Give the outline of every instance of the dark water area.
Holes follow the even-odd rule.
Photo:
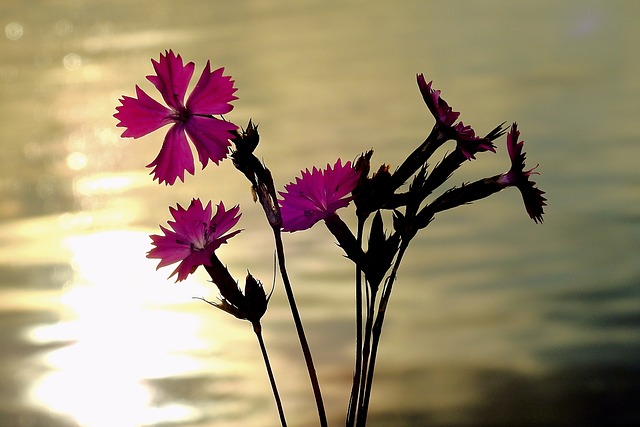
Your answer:
[[[157,186],[145,167],[158,153],[161,131],[138,140],[122,140],[113,115],[121,95],[132,95],[136,84],[150,92],[151,59],[170,48],[196,64],[197,74],[209,59],[214,67],[225,66],[239,88],[229,120],[259,122],[262,138],[259,152],[281,188],[306,168],[350,159],[373,147],[375,161],[396,167],[426,136],[434,123],[414,82],[420,72],[480,135],[504,121],[518,121],[530,167],[539,163],[537,181],[549,200],[543,225],[530,222],[517,191],[505,191],[485,200],[441,214],[411,244],[393,293],[384,328],[371,404],[370,426],[583,426],[636,425],[640,420],[640,151],[640,60],[638,56],[640,3],[621,0],[506,2],[492,1],[385,1],[108,2],[69,0],[34,2],[8,0],[0,4],[0,233],[0,427],[278,426],[278,419],[251,327],[192,298],[216,299],[217,293],[201,270],[179,285],[165,279],[171,273],[145,258],[152,234],[169,218],[168,207],[198,197],[242,206],[241,233],[219,251],[222,260],[238,278],[248,269],[265,283],[273,281],[273,251],[270,234],[245,182],[227,161],[199,172],[173,187]],[[343,425],[352,373],[354,337],[353,270],[325,229],[318,227],[285,236],[287,263],[318,370],[331,425]],[[262,326],[291,427],[317,425],[315,408],[282,288],[278,284]],[[483,153],[451,177],[451,186],[503,172],[510,164],[502,138],[496,154]],[[339,212],[352,225],[353,207]]]

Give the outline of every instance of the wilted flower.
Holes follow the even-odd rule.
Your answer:
[[[211,116],[225,114],[231,111],[233,107],[229,102],[238,98],[233,95],[237,89],[233,87],[234,81],[228,76],[223,76],[224,68],[215,69],[212,73],[209,60],[185,105],[184,98],[195,67],[193,61],[183,65],[182,57],[169,50],[157,61],[151,60],[156,74],[146,77],[158,89],[167,106],[161,105],[136,85],[136,98],[123,96],[114,116],[120,121],[117,126],[127,128],[121,136],[138,138],[148,134],[168,124],[172,124],[165,137],[160,153],[147,167],[153,167],[154,179],[172,185],[178,177],[184,182],[184,170],[193,175],[195,171],[193,155],[187,139],[187,135],[197,150],[199,160],[204,169],[210,159],[216,164],[227,156],[230,144],[231,132],[238,128],[235,124]]]
[[[283,197],[280,201],[283,224],[283,230],[291,232],[307,229],[320,220],[325,219],[341,208],[346,207],[354,196],[348,196],[357,185],[360,174],[352,165],[350,161],[342,165],[339,158],[333,168],[328,163],[326,169],[322,171],[314,167],[312,171],[307,170],[302,172],[301,178],[296,178],[296,182],[285,186],[286,191],[279,194]]]
[[[521,193],[527,211],[530,217],[536,222],[543,222],[544,207],[546,204],[546,198],[542,196],[545,192],[537,188],[535,182],[530,180],[531,174],[537,174],[534,170],[538,167],[537,165],[529,170],[525,170],[525,165],[526,153],[522,152],[524,141],[517,142],[520,134],[517,128],[517,124],[513,123],[510,131],[507,135],[507,147],[511,162],[511,167],[509,171],[501,175],[498,179],[500,183],[506,186],[516,186]]]
[[[175,221],[167,221],[172,230],[159,226],[165,235],[154,235],[150,236],[155,247],[148,252],[147,257],[160,260],[157,268],[180,262],[170,277],[178,273],[177,281],[182,281],[200,265],[211,266],[210,260],[215,250],[242,230],[237,230],[226,234],[240,219],[239,205],[227,210],[222,202],[217,206],[216,214],[212,216],[212,206],[210,201],[204,209],[202,203],[199,199],[193,199],[186,210],[178,204],[176,208],[170,207],[170,212]]]

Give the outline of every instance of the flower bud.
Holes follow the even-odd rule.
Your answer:
[[[365,266],[363,269],[370,285],[373,289],[377,289],[391,265],[394,257],[398,250],[400,241],[400,233],[394,233],[388,238],[386,237],[381,213],[377,211],[372,221],[371,228],[365,260]]]
[[[246,318],[252,322],[258,322],[265,313],[267,308],[268,298],[261,283],[254,278],[249,272],[246,277],[245,288],[245,300]]]
[[[258,126],[253,124],[252,120],[250,118],[246,129],[243,129],[241,133],[237,132],[238,131],[234,132],[235,135],[232,141],[235,144],[237,152],[244,154],[251,154],[259,144],[259,139]]]

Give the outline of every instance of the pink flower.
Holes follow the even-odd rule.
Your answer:
[[[210,201],[204,209],[200,199],[193,199],[186,210],[178,204],[176,208],[169,207],[174,221],[167,221],[172,230],[159,226],[165,235],[154,235],[150,236],[155,247],[148,252],[147,258],[160,259],[157,269],[180,261],[180,263],[170,277],[178,273],[177,281],[182,281],[200,265],[211,266],[210,260],[215,250],[242,230],[224,234],[236,225],[240,217],[238,205],[226,211],[222,201],[217,207],[216,213],[212,217],[212,207]]]
[[[441,91],[432,89],[432,81],[427,84],[423,75],[418,73],[417,78],[418,84],[424,100],[427,106],[436,120],[438,125],[449,127],[451,127],[461,113],[453,111],[451,107],[440,96]]]
[[[184,65],[181,57],[170,50],[160,55],[160,61],[151,60],[156,74],[146,77],[158,89],[167,106],[161,105],[136,85],[136,98],[123,96],[114,116],[119,120],[118,127],[125,127],[122,137],[140,138],[168,124],[172,124],[165,137],[160,153],[147,167],[153,167],[154,180],[171,185],[179,178],[184,182],[184,170],[193,175],[195,171],[193,155],[187,139],[187,135],[197,150],[199,160],[204,169],[210,159],[216,164],[227,156],[230,144],[231,132],[237,129],[237,125],[211,116],[226,114],[234,107],[228,103],[238,98],[233,95],[237,89],[233,87],[234,82],[229,76],[223,76],[224,67],[211,72],[209,60],[185,105],[184,98],[195,67],[193,62]]]
[[[307,170],[302,172],[301,178],[296,178],[296,182],[285,186],[286,192],[279,192],[282,197],[280,202],[283,225],[283,230],[291,232],[308,229],[320,220],[325,219],[339,209],[347,206],[353,197],[348,195],[357,185],[360,173],[353,168],[349,160],[343,167],[339,158],[333,168],[328,164],[326,169],[322,171],[314,167],[312,171]]]
[[[525,166],[526,153],[522,152],[524,141],[518,142],[520,133],[517,128],[517,124],[513,123],[510,131],[507,135],[507,147],[511,162],[511,167],[509,171],[503,174],[498,178],[498,182],[506,186],[516,186],[521,193],[527,211],[530,217],[537,223],[543,223],[544,206],[546,206],[546,198],[542,195],[546,193],[536,187],[536,183],[530,180],[531,174],[538,174],[534,171],[538,166],[528,170],[524,170]]]

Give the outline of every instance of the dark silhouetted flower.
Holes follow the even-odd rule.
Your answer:
[[[453,111],[451,107],[440,96],[441,91],[432,89],[432,81],[427,84],[423,75],[418,73],[417,78],[418,84],[424,100],[427,106],[436,120],[437,124],[442,126],[451,127],[461,113]]]
[[[535,182],[530,180],[530,176],[538,173],[534,171],[538,166],[525,171],[525,165],[526,153],[522,152],[524,141],[517,142],[520,134],[517,128],[517,124],[513,123],[510,131],[507,135],[507,147],[511,162],[511,167],[509,171],[503,174],[498,178],[498,182],[506,186],[516,186],[522,195],[526,210],[531,218],[537,223],[543,222],[544,206],[546,206],[546,198],[542,196],[545,192],[537,188]]]
[[[495,146],[489,138],[481,138],[475,135],[475,133],[471,126],[465,126],[461,121],[453,128],[456,132],[456,139],[458,148],[467,160],[475,159],[475,154],[479,152],[489,151],[496,152]]]
[[[199,199],[193,199],[186,210],[178,204],[176,208],[170,207],[170,212],[175,221],[167,221],[172,230],[159,226],[165,235],[154,235],[150,236],[155,247],[148,252],[147,257],[160,260],[157,268],[180,262],[170,277],[178,273],[177,281],[182,281],[200,265],[211,266],[210,260],[215,250],[242,230],[237,230],[225,235],[232,227],[236,225],[240,217],[239,205],[227,210],[222,202],[217,206],[216,213],[212,217],[212,206],[210,201],[205,208]]]
[[[491,151],[495,153],[495,147],[490,139],[477,137],[472,127],[459,122],[454,125],[460,114],[461,113],[453,111],[446,101],[440,97],[441,91],[432,88],[432,82],[427,83],[422,74],[418,74],[417,79],[420,91],[427,106],[436,120],[436,127],[440,129],[449,138],[456,140],[458,148],[467,160],[475,159],[475,153],[486,151]]]
[[[212,72],[209,60],[185,105],[184,98],[195,67],[193,62],[183,65],[182,57],[169,50],[158,61],[152,60],[156,75],[146,76],[161,94],[167,106],[160,104],[136,85],[136,98],[125,96],[120,99],[121,105],[116,108],[118,112],[113,116],[119,120],[117,126],[127,128],[121,136],[136,138],[144,136],[168,124],[172,124],[165,137],[160,153],[147,167],[153,167],[154,180],[171,185],[179,178],[183,182],[185,170],[193,175],[195,171],[192,151],[187,140],[187,135],[194,146],[203,169],[211,159],[216,164],[227,156],[232,136],[231,132],[237,129],[236,124],[211,116],[225,114],[231,111],[233,107],[230,102],[238,98],[233,95],[237,89],[233,87],[234,81],[228,76],[223,76],[224,68],[220,68]]]
[[[354,197],[349,195],[357,185],[360,174],[349,161],[343,166],[339,158],[333,168],[328,164],[326,169],[322,171],[314,167],[312,171],[307,170],[302,172],[301,178],[296,178],[296,182],[285,186],[285,192],[279,192],[282,197],[280,202],[283,225],[283,230],[291,232],[307,229],[320,220],[325,219],[341,208],[346,207]]]

